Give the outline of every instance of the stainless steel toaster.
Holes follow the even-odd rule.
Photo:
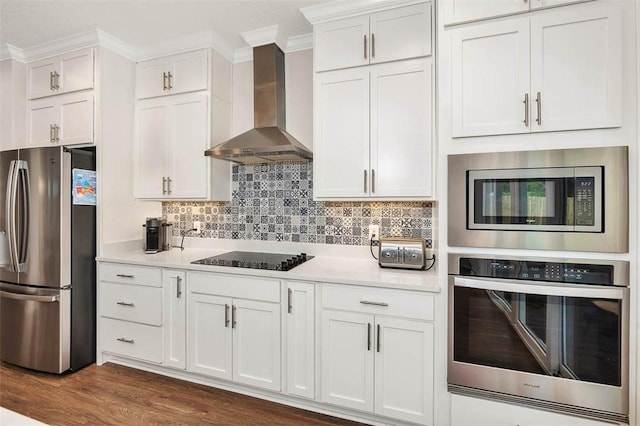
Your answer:
[[[418,269],[425,269],[427,257],[427,249],[424,239],[416,238],[382,237],[379,242],[379,253],[378,260],[379,266],[384,267]]]

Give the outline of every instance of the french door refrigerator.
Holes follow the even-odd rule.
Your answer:
[[[95,361],[95,293],[96,289],[95,256],[96,239],[95,222],[95,152],[93,148],[71,149],[63,147],[46,147],[0,152],[0,360],[34,370],[56,373],[79,369]]]

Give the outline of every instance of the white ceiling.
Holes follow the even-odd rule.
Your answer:
[[[292,1],[264,0],[31,0],[0,0],[0,44],[9,44],[21,49],[30,48],[37,45],[98,28],[119,39],[134,48],[139,48],[160,44],[169,40],[205,31],[213,31],[216,37],[231,50],[247,46],[240,33],[278,24],[278,33],[287,37],[310,33],[312,29],[298,8],[327,2],[327,0],[296,0]]]

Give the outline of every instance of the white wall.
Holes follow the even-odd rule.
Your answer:
[[[0,150],[6,150],[16,148],[25,144],[26,132],[26,88],[25,65],[9,58],[0,62]]]
[[[142,239],[142,226],[147,216],[161,216],[161,202],[138,201],[134,199],[134,152],[133,148],[134,130],[134,111],[135,63],[105,48],[100,48],[96,60],[96,80],[99,84],[96,95],[96,109],[98,113],[96,124],[96,139],[98,162],[97,166],[98,170],[98,256],[103,245],[109,243]]]
[[[312,49],[285,54],[286,121],[287,131],[310,149],[312,148],[313,117],[312,108],[313,80],[312,57]],[[253,128],[253,61],[233,64],[233,102],[232,135],[234,136]]]

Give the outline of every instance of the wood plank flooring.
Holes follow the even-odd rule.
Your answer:
[[[359,425],[352,422],[230,392],[108,363],[102,366],[92,365],[72,374],[60,376],[34,372],[0,362],[0,406],[51,425],[127,425],[170,424],[193,425],[197,424],[236,425]]]

